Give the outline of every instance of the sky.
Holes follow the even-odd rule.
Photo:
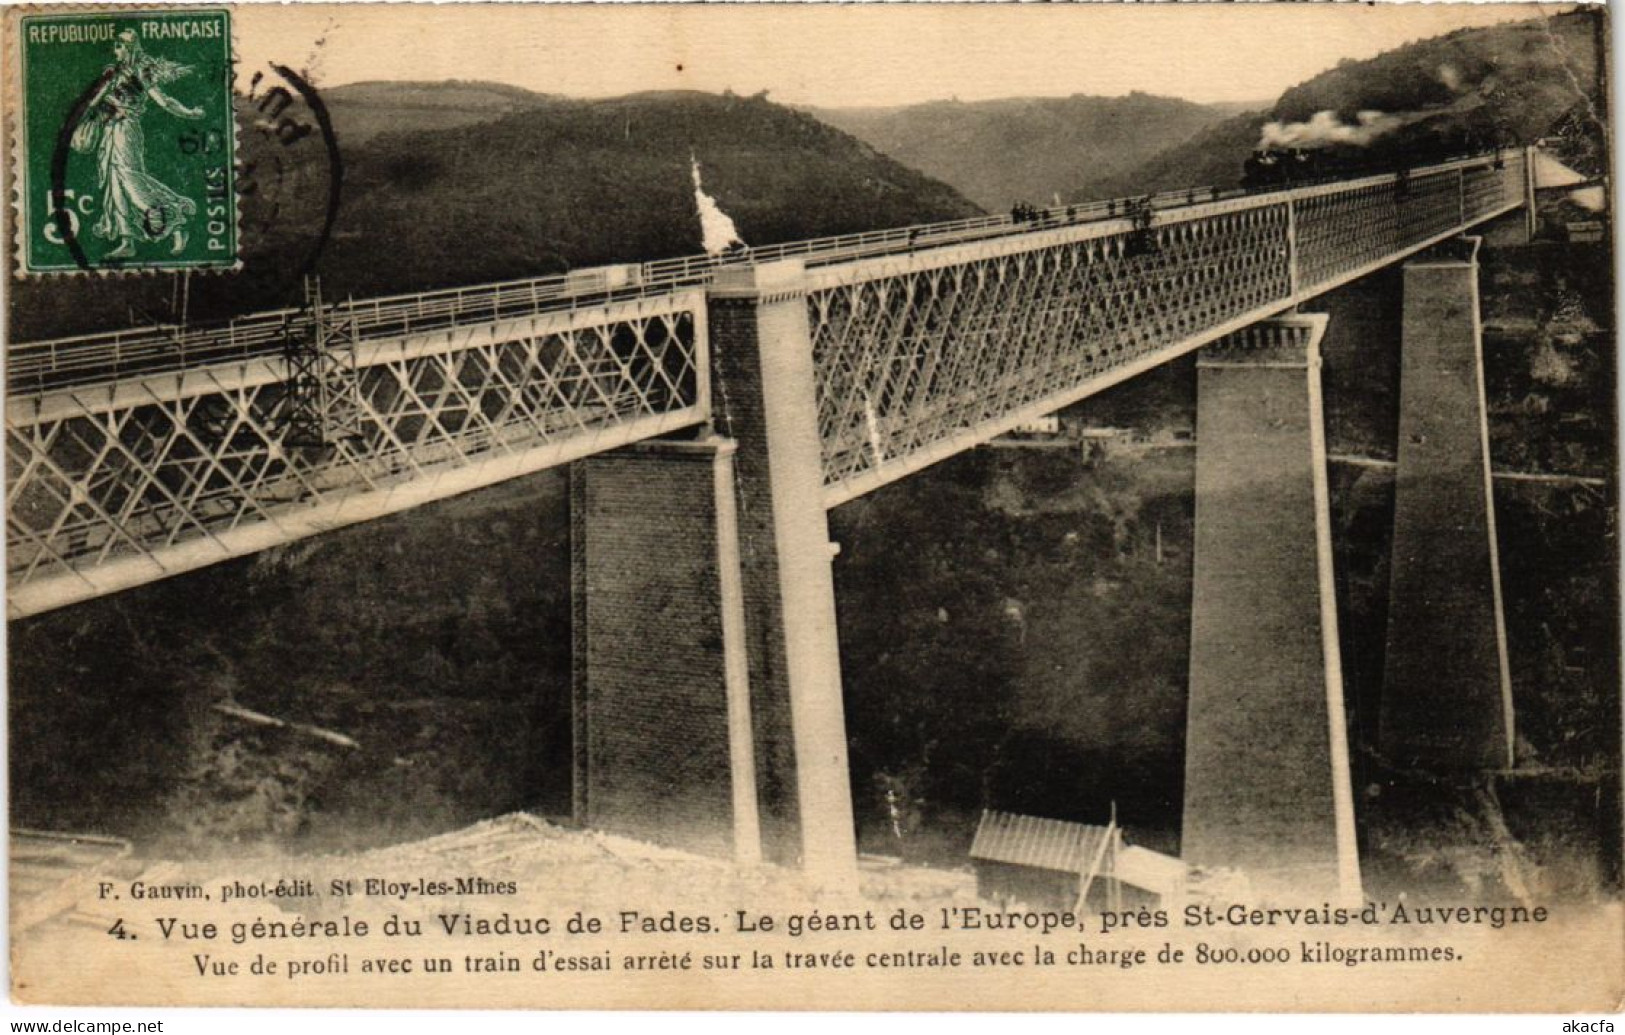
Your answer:
[[[1018,96],[1117,95],[1138,91],[1205,102],[1274,100],[1282,91],[1346,59],[1363,59],[1405,43],[1453,30],[1556,13],[1573,5],[1506,3],[940,4],[694,4],[564,3],[541,5],[455,3],[438,5],[328,4],[251,4],[234,9],[238,51],[249,74],[269,61],[309,70],[317,88],[367,80],[489,80],[572,97],[603,97],[644,90],[691,89],[748,94],[766,90],[781,103],[833,106],[896,105],[957,98],[966,101]]]

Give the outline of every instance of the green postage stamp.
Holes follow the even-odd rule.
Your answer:
[[[18,134],[19,275],[75,271],[135,271],[231,268],[237,264],[238,239],[230,20],[227,10],[201,8],[172,10],[90,10],[22,15],[15,24],[20,53],[20,98]]]

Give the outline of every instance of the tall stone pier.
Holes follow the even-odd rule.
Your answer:
[[[799,866],[815,884],[837,892],[856,889],[856,850],[838,650],[832,560],[823,495],[823,467],[802,265],[799,260],[719,270],[710,294],[707,316],[714,429],[698,442],[656,441],[605,453],[577,465],[572,485],[575,594],[576,813],[583,823],[711,853]]]
[[[1360,890],[1333,575],[1318,348],[1328,319],[1320,314],[1266,320],[1204,348],[1198,357],[1196,512],[1182,856],[1193,865],[1243,871],[1262,901],[1355,901]]]
[[[855,886],[856,848],[838,648],[831,544],[823,498],[823,465],[803,264],[798,259],[752,266],[720,269],[712,285],[708,315],[714,376],[713,397],[718,429],[740,443],[736,461],[755,761],[764,853],[775,862],[800,865],[815,882],[834,888]]]
[[[1490,476],[1475,241],[1457,241],[1448,250],[1433,253],[1405,265],[1398,460],[1385,674],[1379,720],[1379,752],[1388,763],[1401,769],[1448,773],[1512,765],[1514,725]]]
[[[592,457],[572,467],[571,493],[574,705],[574,812],[582,824],[749,863],[760,857],[733,468],[735,445],[715,437],[697,442],[647,442]]]

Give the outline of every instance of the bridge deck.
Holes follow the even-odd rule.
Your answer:
[[[637,264],[586,269],[573,273],[341,302],[334,307],[333,319],[353,323],[362,338],[385,338],[557,311],[590,308],[609,302],[708,283],[720,264],[737,261],[760,263],[800,257],[811,267],[1013,235],[1061,226],[1117,220],[1140,204],[1160,213],[1222,199],[1262,199],[1272,194],[1202,188],[1159,193],[1146,198],[1124,198],[1040,209],[1027,221],[999,215],[766,245],[750,249],[741,260],[698,254]],[[135,375],[190,370],[208,364],[279,355],[287,335],[303,317],[301,309],[289,308],[259,312],[217,323],[190,326],[158,325],[13,344],[7,350],[7,393],[12,396],[123,379]]]
[[[707,421],[712,403],[705,287],[719,260],[702,256],[486,286],[344,303],[322,313],[349,335],[322,406],[335,434],[320,448],[296,445],[290,435],[301,400],[282,354],[289,336],[310,335],[312,314],[282,309],[207,328],[158,328],[15,345],[7,353],[8,608],[12,616],[35,613]],[[1027,223],[993,217],[753,249],[747,262],[802,257],[816,371],[828,506],[838,504],[1525,203],[1526,155],[1457,160],[1414,172],[1246,196],[1197,190],[1156,196],[1148,207],[1109,202],[1047,210]]]

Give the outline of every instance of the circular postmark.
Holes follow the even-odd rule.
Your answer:
[[[107,126],[120,116],[107,113],[109,91],[143,89],[145,80],[119,85],[122,69],[112,64],[77,96],[56,134],[50,160],[47,236],[58,242],[80,271],[104,271],[242,267],[245,258],[271,281],[272,296],[312,271],[332,233],[342,195],[343,165],[330,113],[313,84],[288,66],[272,62],[249,78],[247,91],[233,94],[230,116],[224,128],[183,126],[147,137],[138,125],[121,127],[122,140],[107,141]],[[205,175],[203,191],[192,196],[131,178],[147,175],[148,157],[153,155],[216,165],[220,172]],[[230,262],[189,263],[177,258],[201,232],[203,249],[229,252]]]
[[[291,281],[312,272],[332,234],[341,204],[344,168],[331,116],[318,91],[304,76],[285,65],[272,62],[248,77],[246,91],[239,95],[239,116],[248,130],[243,139],[243,157],[239,165],[239,193],[243,200],[244,231]]]

